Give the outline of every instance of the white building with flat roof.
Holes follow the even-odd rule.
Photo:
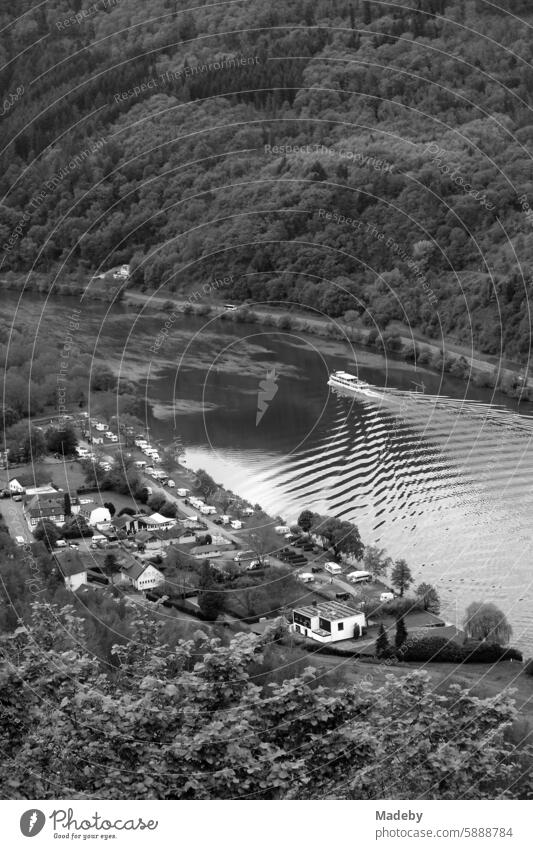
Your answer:
[[[290,626],[291,631],[298,633],[322,643],[329,643],[349,639],[356,639],[361,636],[366,625],[366,618],[364,613],[353,609],[347,605],[336,601],[327,601],[298,608],[293,610],[293,621]]]

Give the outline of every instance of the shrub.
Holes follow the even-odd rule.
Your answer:
[[[381,613],[392,616],[396,618],[407,615],[410,613],[423,610],[423,603],[421,599],[417,598],[397,598],[381,605]]]
[[[506,648],[494,643],[481,643],[470,641],[462,645],[456,643],[441,635],[424,635],[417,637],[409,637],[397,654],[405,661],[467,663],[491,663],[509,660],[522,660],[522,654],[515,648]]]
[[[524,674],[528,675],[529,676],[533,676],[533,659],[531,658],[526,661],[524,668]]]

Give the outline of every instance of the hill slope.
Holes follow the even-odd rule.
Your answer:
[[[102,0],[84,8],[80,0],[53,0],[33,11],[29,0],[17,0],[3,16],[4,151],[1,176],[0,239],[3,272],[39,271],[68,289],[80,288],[88,273],[123,262],[132,262],[136,287],[184,292],[213,276],[234,275],[228,298],[293,301],[337,317],[352,309],[381,331],[393,320],[408,323],[430,336],[452,336],[492,355],[502,351],[525,362],[530,348],[529,304],[533,242],[527,200],[533,199],[531,162],[533,81],[531,28],[533,15],[523,0],[490,3],[455,0],[406,0],[402,4],[335,0],[277,2],[271,9],[259,0],[224,3],[188,11],[184,0]]]

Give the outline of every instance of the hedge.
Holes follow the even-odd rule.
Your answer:
[[[495,643],[486,643],[470,642],[460,645],[439,635],[425,635],[417,638],[409,637],[397,654],[397,658],[407,661],[443,662],[462,663],[490,663],[508,660],[515,660],[522,661],[522,653],[516,649],[503,647]]]

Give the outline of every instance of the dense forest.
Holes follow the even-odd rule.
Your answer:
[[[0,223],[1,279],[9,285],[18,280],[66,291],[100,270],[124,262],[132,263],[134,286],[171,294],[187,292],[214,276],[234,274],[227,298],[294,303],[337,317],[354,310],[365,324],[384,330],[391,321],[412,325],[427,336],[469,341],[486,354],[503,352],[525,363],[529,356],[533,181],[531,169],[533,79],[531,27],[533,12],[526,0],[405,0],[401,3],[358,0],[287,0],[270,4],[257,0],[226,2],[188,10],[185,0],[102,0],[88,7],[82,0],[52,0],[34,7],[30,0],[15,0],[2,9],[2,150]]]
[[[318,670],[308,668],[295,678],[259,687],[251,671],[278,636],[279,619],[262,637],[239,633],[228,644],[198,628],[190,638],[171,647],[164,641],[164,627],[138,607],[130,613],[135,637],[110,648],[115,665],[105,670],[84,647],[84,623],[72,607],[35,602],[30,629],[22,626],[8,636],[0,636],[0,645],[7,662],[0,669],[0,738],[3,754],[0,773],[5,791],[16,798],[296,799],[531,799],[531,748],[515,745],[509,732],[515,713],[508,695],[482,700],[455,685],[442,694],[432,690],[426,674],[416,672],[400,678],[390,676],[381,687],[364,679],[357,686],[326,688]]]

